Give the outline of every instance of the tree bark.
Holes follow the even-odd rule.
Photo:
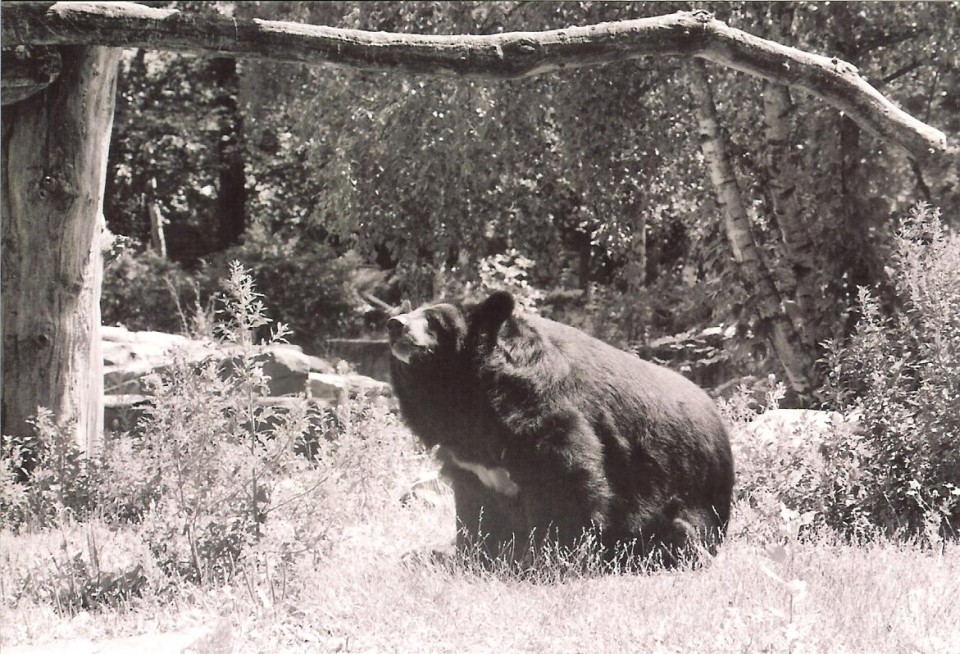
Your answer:
[[[217,114],[220,133],[218,140],[218,195],[215,209],[220,249],[225,249],[237,243],[245,228],[245,180],[242,141],[242,122],[237,103],[238,82],[236,60],[232,58],[217,58],[211,62],[218,93],[215,108]]]
[[[433,36],[371,32],[253,19],[183,13],[174,9],[152,8],[132,3],[27,3],[6,3],[2,16],[2,39],[5,46],[28,44],[56,45],[79,44],[189,51],[224,56],[264,57],[279,61],[320,64],[368,70],[401,70],[418,73],[507,78],[526,77],[564,68],[622,61],[650,55],[676,55],[702,58],[781,84],[797,87],[816,95],[885,140],[901,145],[916,159],[938,158],[956,149],[948,146],[945,134],[905,113],[859,76],[855,67],[837,59],[809,53],[756,37],[730,27],[703,11],[683,12],[656,17],[539,32],[522,32],[491,35],[447,35]]]
[[[695,60],[689,63],[687,70],[700,132],[701,146],[719,207],[723,215],[724,227],[735,259],[740,268],[747,292],[754,295],[756,310],[762,328],[769,333],[772,348],[783,368],[791,388],[803,397],[812,390],[812,359],[801,347],[798,332],[785,313],[778,289],[753,239],[748,216],[720,126],[709,80],[703,62]]]
[[[103,227],[102,208],[108,146],[113,116],[119,50],[97,47],[74,46],[62,48],[63,68],[58,80],[42,92],[4,109],[2,117],[2,207],[3,361],[2,422],[4,435],[24,436],[31,433],[26,421],[42,406],[51,409],[58,424],[73,431],[77,444],[85,451],[97,450],[103,425],[102,360],[100,345],[100,300],[102,276],[101,234]]]
[[[765,129],[765,165],[770,176],[769,187],[774,217],[780,229],[785,255],[795,286],[795,299],[801,321],[795,322],[806,350],[814,350],[820,341],[819,326],[823,316],[818,299],[821,294],[816,273],[820,266],[816,250],[797,191],[796,182],[800,177],[795,158],[791,152],[790,121],[794,108],[788,87],[765,81],[763,89],[763,109]],[[771,7],[774,34],[779,38],[784,38],[792,21],[793,8],[787,2]]]
[[[164,227],[169,222],[164,217],[158,203],[152,202],[148,204],[147,210],[150,221],[150,246],[159,257],[166,259],[168,255],[167,252]]]

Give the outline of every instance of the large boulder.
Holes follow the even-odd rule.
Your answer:
[[[307,391],[308,375],[317,368],[323,371],[329,371],[331,366],[319,358],[306,355],[299,346],[284,344],[275,344],[265,347],[260,358],[264,373],[268,380],[269,395],[274,396],[290,395]],[[224,374],[230,373],[232,365],[237,362],[235,348],[229,348],[215,355],[224,359]]]
[[[136,363],[141,363],[154,366],[162,365],[168,361],[170,349],[178,348],[190,352],[210,352],[215,348],[211,342],[190,339],[183,336],[151,331],[132,332],[122,327],[101,326],[102,352],[105,366],[124,366]]]
[[[210,341],[190,339],[182,336],[150,331],[133,332],[121,327],[103,326],[101,330],[102,341],[101,345],[104,364],[104,390],[107,395],[126,394],[140,394],[149,392],[148,385],[145,381],[150,375],[169,364],[174,349],[182,352],[188,361],[199,361],[216,354],[216,345]]]
[[[209,340],[194,340],[182,336],[155,332],[131,332],[121,327],[102,327],[102,346],[104,361],[104,385],[106,395],[150,393],[149,378],[170,365],[174,351],[179,352],[190,364],[211,360],[223,360],[225,373],[229,371],[237,356],[237,346],[221,346]],[[273,344],[264,348],[262,361],[271,397],[306,392],[309,372],[333,373],[333,367],[323,359],[305,354],[299,346],[284,344]]]
[[[218,344],[209,340],[199,340],[158,332],[132,332],[120,327],[102,327],[102,346],[104,358],[105,426],[115,431],[129,431],[134,429],[155,388],[155,381],[171,366],[175,352],[190,364],[199,365],[210,360],[220,362],[222,374],[227,375],[239,362],[239,346]],[[334,367],[324,359],[305,354],[299,346],[284,344],[273,344],[262,349],[260,357],[268,387],[268,397],[257,399],[262,405],[282,409],[284,396],[306,393],[318,406],[336,406],[361,394],[368,397],[391,397],[389,383],[358,374],[336,374]]]

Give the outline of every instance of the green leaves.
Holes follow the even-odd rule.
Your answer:
[[[203,60],[153,53],[128,54],[122,72],[106,214],[114,231],[147,240],[146,206],[156,203],[183,240],[219,249],[222,226],[208,218],[223,213],[223,197],[231,195],[220,173],[239,149],[245,186],[246,242],[300,253],[283,267],[280,259],[263,262],[257,276],[268,298],[283,291],[263,283],[267,276],[286,279],[312,274],[306,258],[323,247],[332,260],[352,250],[361,262],[396,272],[400,293],[426,300],[440,291],[439,272],[462,284],[478,282],[481,261],[514,249],[534,262],[527,276],[531,287],[567,291],[596,285],[634,305],[657,303],[652,296],[687,297],[697,288],[697,311],[680,308],[681,320],[665,319],[674,303],[656,309],[658,329],[691,328],[690,320],[739,320],[753,334],[764,334],[765,324],[750,318],[756,281],[734,274],[700,155],[685,79],[675,60],[655,57],[502,82],[324,69],[249,60],[238,63],[235,84],[223,83],[223,71]],[[790,317],[813,332],[806,343],[844,334],[858,287],[881,279],[892,232],[889,216],[917,193],[933,198],[951,215],[960,203],[955,175],[920,170],[814,98],[794,93],[782,147],[794,170],[779,190],[798,206],[797,217],[816,245],[815,260],[802,271],[814,290],[798,302],[792,295],[797,272],[785,251],[770,182],[777,170],[764,156],[769,138],[761,127],[763,84],[735,72],[711,68],[711,81],[749,215],[751,235],[776,277],[787,307],[803,306],[805,315]],[[956,34],[955,7],[944,3],[918,3],[894,12],[883,4],[852,8],[838,5],[769,6],[748,3],[715,5],[717,17],[735,27],[810,51],[835,54],[853,62],[869,80],[940,128],[958,124]],[[678,7],[654,3],[294,3],[237,3],[237,15],[373,30],[443,34],[549,29],[667,13]],[[243,123],[226,146],[232,111]],[[209,4],[188,4],[188,10],[212,10]]]

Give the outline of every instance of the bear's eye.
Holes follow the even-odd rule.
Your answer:
[[[440,319],[436,315],[431,314],[426,317],[427,326],[430,330],[436,332],[442,327]]]

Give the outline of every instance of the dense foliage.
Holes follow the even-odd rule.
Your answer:
[[[364,289],[389,304],[484,288],[482,272],[507,261],[530,261],[522,271],[538,308],[623,345],[723,322],[736,325],[745,372],[780,372],[770,345],[770,320],[758,313],[755,275],[734,264],[724,222],[705,170],[686,73],[680,60],[656,57],[500,82],[327,69],[250,60],[228,67],[222,62],[147,51],[126,56],[121,77],[106,213],[111,230],[147,241],[150,206],[170,220],[166,234],[171,257],[194,270],[198,257],[241,260],[255,272],[274,314],[293,324],[295,341],[310,345],[332,335],[363,331],[358,314],[374,307],[352,287],[356,276],[381,270],[389,281]],[[811,95],[775,95],[762,82],[732,71],[708,68],[713,95],[754,241],[810,362],[821,356],[820,342],[847,336],[858,316],[857,287],[877,285],[884,303],[890,291],[884,265],[893,239],[894,219],[917,199],[932,201],[949,217],[958,216],[957,171],[925,171]],[[715,3],[706,5],[730,25],[795,47],[845,58],[884,93],[921,119],[950,132],[960,127],[960,56],[955,48],[958,10],[954,3],[876,4]],[[180,3],[184,8],[354,28],[434,34],[537,30],[662,14],[688,7],[669,3],[252,2],[248,3]],[[808,247],[797,256],[786,239],[799,225]],[[792,200],[792,224],[784,222],[784,198]]]
[[[878,525],[915,531],[923,527],[925,514],[931,506],[946,521],[941,526],[956,535],[960,525],[960,456],[956,441],[960,429],[960,235],[944,231],[939,212],[920,206],[901,222],[895,241],[892,276],[899,308],[895,318],[886,317],[875,295],[861,288],[860,303],[862,315],[853,336],[846,345],[834,344],[827,361],[831,368],[828,389],[835,393],[837,404],[862,415],[859,460],[862,482],[857,489],[844,489],[848,502],[852,501]],[[853,449],[849,441],[838,443],[840,448]]]
[[[743,397],[724,404],[735,426],[739,494],[748,510],[757,512],[773,524],[784,510],[806,525],[824,525],[846,535],[869,536],[880,533],[912,536],[931,544],[957,535],[960,528],[960,453],[956,445],[960,421],[960,236],[946,231],[937,212],[921,204],[902,220],[894,242],[890,271],[899,312],[894,319],[885,316],[874,292],[862,287],[859,298],[860,317],[853,335],[846,343],[831,343],[824,364],[828,369],[826,390],[832,394],[832,402],[842,413],[805,414],[801,420],[753,428],[748,425],[757,416]],[[772,394],[761,403],[765,409],[776,409],[783,392]]]

